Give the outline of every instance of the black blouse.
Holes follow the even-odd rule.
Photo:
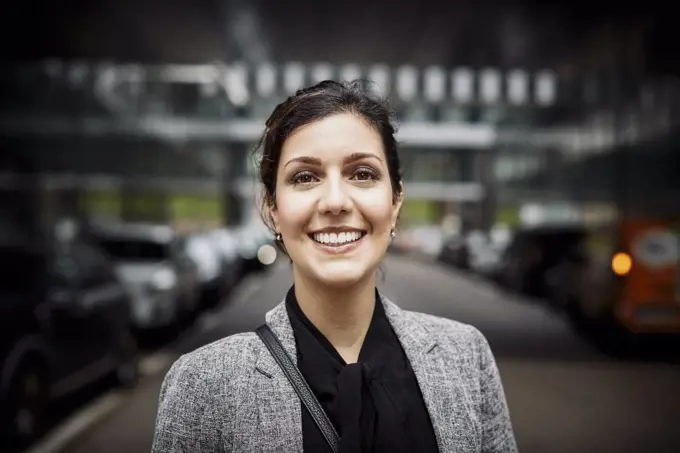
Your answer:
[[[340,453],[438,453],[438,448],[434,430],[414,373],[403,349],[387,318],[377,289],[374,313],[357,363],[348,365],[330,343],[302,312],[295,296],[293,286],[286,296],[286,306],[296,340],[298,366],[341,437]],[[332,452],[309,412],[302,405],[302,423],[304,451],[308,453]]]

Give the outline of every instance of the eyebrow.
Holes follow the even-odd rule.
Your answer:
[[[347,164],[355,162],[359,160],[367,159],[371,158],[382,162],[381,158],[375,154],[371,153],[353,153],[343,159],[343,164]],[[289,160],[284,166],[285,169],[289,164],[297,162],[306,164],[310,165],[319,166],[321,165],[321,160],[317,158],[306,156],[302,156]]]

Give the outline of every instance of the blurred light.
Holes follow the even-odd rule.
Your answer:
[[[274,263],[276,259],[277,254],[276,249],[271,245],[267,244],[261,246],[258,251],[257,254],[258,259],[262,264],[266,265],[270,265]]]
[[[545,106],[554,104],[556,96],[556,81],[554,73],[551,71],[542,71],[537,74],[535,90],[536,102],[541,105]]]
[[[312,69],[312,82],[317,83],[321,82],[325,80],[331,80],[333,77],[333,68],[331,64],[325,63],[317,63]]]
[[[341,81],[347,81],[347,82],[356,80],[362,78],[361,70],[359,66],[355,64],[347,64],[342,66],[340,70],[340,77]]]
[[[520,210],[520,214],[519,214],[521,222],[527,225],[536,225],[541,223],[544,219],[544,213],[540,206],[534,205],[524,205]]]
[[[468,69],[462,68],[454,71],[452,78],[452,92],[454,100],[458,102],[467,103],[473,101],[473,72]]]
[[[304,83],[305,75],[305,69],[303,64],[297,63],[288,63],[284,68],[284,87],[285,91],[289,94],[293,94],[298,90],[303,87]]]
[[[79,229],[77,223],[73,219],[65,218],[56,222],[55,229],[55,236],[58,241],[64,242],[68,242],[74,239],[78,234]]]
[[[513,70],[508,75],[507,82],[508,86],[507,87],[508,91],[507,96],[510,104],[519,105],[526,103],[528,96],[528,76],[526,72],[521,70]]]
[[[624,276],[628,274],[632,268],[632,260],[630,256],[626,253],[620,252],[613,256],[611,265],[614,273],[620,276]]]
[[[150,282],[152,286],[156,289],[164,291],[172,288],[176,285],[177,281],[177,277],[174,271],[167,269],[161,269],[155,273]]]
[[[256,72],[256,89],[258,96],[265,97],[272,95],[274,93],[276,86],[276,68],[271,63],[265,63],[258,65]]]
[[[440,102],[446,97],[445,76],[444,69],[437,67],[431,67],[426,69],[424,77],[424,82],[425,98],[432,102]]]
[[[235,106],[243,106],[248,102],[250,97],[248,88],[247,69],[245,65],[241,64],[234,64],[225,68],[224,77],[225,89],[230,100]]]
[[[499,71],[491,69],[487,69],[481,73],[481,87],[480,94],[483,102],[490,104],[499,102],[501,94],[501,77]]]
[[[402,66],[397,70],[396,91],[401,100],[408,101],[413,100],[417,93],[417,81],[418,73],[415,67],[409,66]]]
[[[377,90],[383,97],[389,94],[391,88],[390,85],[390,72],[388,67],[384,65],[376,65],[371,68],[369,72],[369,77],[370,81],[374,82]]]

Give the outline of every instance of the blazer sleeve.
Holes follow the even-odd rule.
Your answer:
[[[152,453],[213,453],[223,451],[221,418],[218,413],[220,405],[216,400],[217,393],[211,389],[208,377],[200,367],[192,366],[186,354],[175,362],[164,379],[161,388],[152,449]]]
[[[489,344],[484,335],[478,330],[474,328],[480,355],[481,414],[482,430],[482,453],[514,453],[518,451],[505,394],[497,365]]]

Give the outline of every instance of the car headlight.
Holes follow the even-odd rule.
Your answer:
[[[157,290],[168,290],[172,288],[176,285],[177,281],[177,277],[174,271],[167,269],[161,269],[155,273],[151,279],[150,283],[153,288]]]

